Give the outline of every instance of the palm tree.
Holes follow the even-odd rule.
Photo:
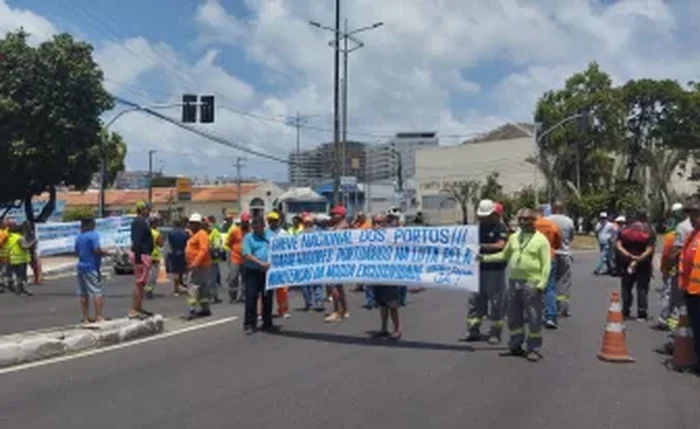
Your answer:
[[[651,205],[657,209],[655,214],[662,216],[670,205],[672,199],[676,197],[676,194],[671,183],[674,175],[681,176],[685,169],[685,164],[690,154],[688,150],[659,147],[654,149],[646,148],[642,148],[640,152],[640,159],[643,164],[649,168],[650,175],[651,199]]]

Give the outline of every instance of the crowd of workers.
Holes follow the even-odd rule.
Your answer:
[[[173,277],[173,294],[187,296],[188,319],[211,316],[211,304],[222,302],[218,289],[226,285],[229,302],[245,303],[244,330],[251,333],[257,331],[260,320],[264,331],[273,330],[273,306],[281,319],[290,317],[288,288],[265,290],[265,275],[269,265],[269,243],[274,236],[329,230],[403,227],[405,223],[400,213],[390,212],[369,218],[360,212],[351,223],[343,206],[335,206],[328,215],[295,215],[286,229],[282,214],[275,211],[255,217],[245,213],[218,226],[214,217],[204,218],[197,213],[177,222],[165,239],[159,231],[160,219],[146,203],[138,203],[131,229],[132,246],[130,256],[136,279],[128,317],[143,318],[153,315],[142,307],[144,299],[151,299],[162,264]],[[542,358],[542,328],[557,329],[560,317],[568,317],[572,282],[571,267],[572,259],[571,246],[575,229],[573,220],[567,216],[561,203],[552,204],[552,215],[545,216],[543,210],[521,209],[515,217],[516,226],[506,227],[502,204],[484,199],[478,204],[480,251],[480,291],[468,299],[466,341],[487,341],[492,344],[500,343],[505,319],[510,340],[505,355],[524,356],[532,362]],[[675,203],[664,227],[661,260],[661,312],[653,328],[668,331],[667,339],[660,351],[672,353],[680,306],[685,305],[694,337],[695,352],[700,355],[700,221],[700,201],[690,200],[685,204]],[[595,231],[600,246],[600,260],[593,273],[620,276],[623,318],[631,319],[636,294],[636,320],[649,320],[649,296],[657,234],[643,213],[614,217],[602,212]],[[85,322],[102,321],[102,280],[100,274],[101,257],[108,254],[101,249],[94,219],[84,219],[74,247],[78,256],[78,289]],[[27,268],[32,262],[32,250],[37,246],[30,227],[4,223],[0,231],[0,288],[26,294]],[[355,285],[355,289],[364,291],[367,309],[379,308],[381,325],[377,336],[400,339],[399,308],[406,303],[407,287],[385,285]],[[300,287],[306,311],[324,312],[329,301],[333,308],[325,317],[326,322],[338,322],[350,316],[343,284]],[[95,317],[91,317],[88,310],[90,299],[95,303]],[[488,334],[482,334],[482,326],[487,318],[490,323]],[[221,264],[227,265],[225,280],[221,274]],[[167,256],[162,250],[167,241]]]

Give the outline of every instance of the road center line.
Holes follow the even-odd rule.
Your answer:
[[[0,369],[0,375],[6,374],[67,361],[113,351],[138,345],[171,337],[219,325],[237,320],[237,315],[228,317],[207,322],[148,337],[113,345],[96,349],[88,350],[77,353],[18,365]]]

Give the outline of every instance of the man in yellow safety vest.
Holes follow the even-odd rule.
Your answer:
[[[12,275],[14,279],[14,290],[17,295],[24,294],[32,297],[32,293],[26,290],[25,286],[27,282],[27,270],[28,266],[31,261],[31,255],[30,251],[36,240],[31,241],[26,238],[29,234],[28,229],[32,227],[26,222],[21,226],[17,225],[13,226],[7,240],[7,244],[9,252],[9,260],[11,267]]]
[[[158,275],[161,267],[162,251],[164,244],[164,239],[158,229],[161,222],[161,217],[157,212],[153,212],[150,216],[149,223],[151,234],[153,241],[153,250],[151,253],[151,265],[149,269],[148,281],[144,288],[145,297],[150,300],[154,298],[154,290],[158,280]]]

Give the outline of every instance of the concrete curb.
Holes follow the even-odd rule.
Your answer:
[[[163,332],[165,318],[161,315],[156,315],[145,320],[133,320],[125,318],[89,325],[78,325],[61,328],[7,335],[0,337],[0,368],[12,366],[111,345],[158,334]]]
[[[42,268],[42,279],[49,280],[54,280],[68,277],[75,276],[76,272],[76,263],[72,262],[46,268]],[[109,264],[105,264],[102,268],[102,273],[104,279],[110,278],[113,273],[113,265]]]

